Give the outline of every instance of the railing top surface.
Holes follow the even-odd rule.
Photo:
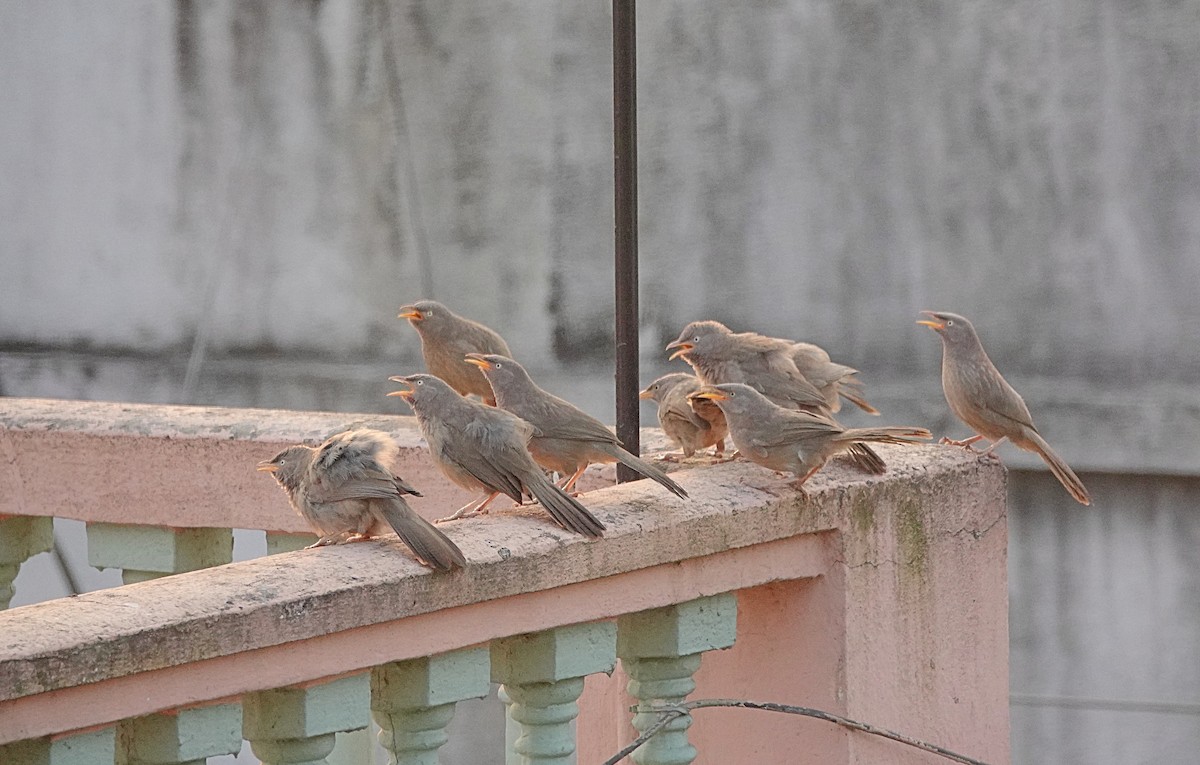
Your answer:
[[[917,490],[924,499],[971,484],[986,500],[1003,495],[1003,469],[954,448],[879,446],[890,468],[885,476],[867,476],[833,462],[810,480],[807,502],[770,471],[744,463],[721,464],[676,473],[692,498],[680,501],[646,480],[598,490],[582,499],[610,529],[602,539],[589,541],[555,527],[537,506],[502,511],[443,527],[467,554],[469,567],[451,574],[434,574],[415,563],[395,538],[284,554],[0,612],[0,701],[318,637],[425,614],[563,586],[863,522],[863,516],[910,500]],[[946,503],[945,527],[961,530],[971,505],[958,501]]]
[[[426,496],[411,501],[417,512],[431,519],[446,515],[472,497],[444,479],[431,461],[413,416],[135,404],[0,397],[0,487],[0,515],[34,515],[62,517],[94,522],[169,526],[260,529],[292,533],[310,531],[268,475],[254,471],[256,463],[295,443],[316,444],[333,433],[353,427],[370,427],[391,433],[401,446],[400,473]],[[666,447],[661,432],[646,429],[642,442],[651,449]],[[580,488],[595,488],[605,483],[591,473]]]

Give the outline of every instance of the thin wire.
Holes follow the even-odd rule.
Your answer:
[[[641,707],[634,707],[633,711],[660,715],[659,720],[632,743],[604,762],[603,765],[615,765],[650,739],[672,720],[689,714],[693,709],[718,707],[749,708],[805,716],[826,721],[851,729],[889,739],[967,765],[988,765],[983,762],[955,752],[940,746],[909,737],[899,733],[812,708],[774,703],[727,699],[703,699],[676,705]]]

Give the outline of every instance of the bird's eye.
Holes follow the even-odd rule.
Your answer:
[[[693,336],[693,342],[698,342],[700,341],[700,337],[699,336],[695,336],[694,338]]]
[[[426,310],[428,311],[425,311],[425,316],[428,317],[432,317],[434,311],[430,310]]]
[[[416,383],[418,385],[423,385],[423,380],[417,380]]]
[[[953,320],[946,320],[945,324],[947,325],[945,326],[953,326],[954,324]]]
[[[494,365],[496,369],[502,368],[502,363],[498,362],[497,361]]]

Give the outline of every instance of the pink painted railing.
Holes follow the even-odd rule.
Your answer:
[[[132,762],[201,762],[249,739],[264,762],[321,762],[337,731],[381,724],[383,744],[402,762],[433,762],[456,701],[486,694],[489,680],[503,683],[511,700],[509,745],[534,762],[566,762],[538,749],[559,746],[579,690],[578,763],[599,763],[634,737],[627,683],[649,703],[695,681],[696,694],[811,706],[905,732],[996,764],[1008,761],[1006,539],[1003,469],[954,449],[880,447],[890,469],[884,477],[865,476],[833,463],[811,480],[807,502],[772,472],[742,462],[683,469],[675,474],[692,496],[681,501],[646,481],[591,490],[582,499],[609,528],[603,539],[588,541],[557,528],[534,506],[444,525],[470,561],[465,571],[437,575],[417,565],[394,537],[352,545],[288,552],[0,612],[0,761],[69,763],[73,752],[121,753]],[[427,495],[413,506],[433,518],[469,499],[433,470],[410,418],[0,399],[0,535],[0,551],[22,547],[17,537],[41,516],[77,518],[101,528],[260,529],[291,534],[306,530],[269,477],[254,472],[254,464],[291,442],[313,441],[356,423],[392,431],[406,448],[401,473]],[[663,735],[659,750],[642,749],[640,763],[666,762],[693,744],[706,763],[928,763],[931,755],[820,723],[741,710],[711,710]]]

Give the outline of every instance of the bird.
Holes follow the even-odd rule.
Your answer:
[[[740,453],[752,461],[777,471],[793,473],[797,478],[792,485],[802,491],[804,483],[834,455],[865,441],[896,444],[917,443],[932,437],[928,429],[913,427],[882,427],[845,429],[829,416],[811,411],[791,409],[779,406],[750,386],[738,382],[704,387],[696,396],[714,401],[726,415],[732,440]]]
[[[716,456],[723,456],[728,429],[724,414],[713,402],[707,399],[689,398],[690,394],[698,392],[703,385],[694,374],[682,373],[671,373],[657,378],[639,393],[639,398],[656,402],[658,421],[665,434],[682,449],[684,457],[691,457],[698,451],[714,445]]]
[[[734,333],[725,325],[715,321],[696,321],[687,325],[680,333],[677,339],[666,346],[666,350],[674,350],[669,359],[681,358],[689,364],[704,384],[743,383],[750,385],[781,406],[819,411],[828,407],[826,397],[800,372],[792,358],[792,342],[750,332]]]
[[[863,390],[863,383],[858,377],[858,370],[831,360],[827,351],[819,346],[806,342],[794,342],[792,346],[791,358],[802,375],[822,393],[826,400],[827,407],[831,413],[839,412],[841,405],[840,399],[844,398],[868,414],[878,415],[879,411],[867,402]]]
[[[421,300],[401,307],[398,317],[408,319],[421,338],[422,354],[429,373],[442,379],[461,395],[476,394],[492,407],[496,404],[491,388],[477,369],[463,363],[464,354],[472,352],[512,355],[507,343],[497,332],[482,324],[458,315],[442,304],[432,300]]]
[[[461,508],[443,521],[487,513],[487,505],[502,493],[519,504],[527,494],[535,498],[560,525],[569,530],[592,538],[601,536],[606,527],[586,507],[551,483],[530,455],[527,445],[536,430],[533,425],[508,412],[467,399],[438,377],[426,373],[388,378],[408,388],[386,394],[403,398],[413,410],[420,429],[428,444],[433,461],[452,482],[469,490],[483,491],[482,496]]]
[[[344,431],[331,436],[318,446],[294,445],[257,464],[257,470],[271,473],[287,495],[291,505],[321,536],[312,547],[370,539],[373,527],[380,523],[387,523],[422,563],[440,571],[466,566],[466,559],[455,543],[409,507],[404,495],[422,495],[395,473],[393,466],[399,456],[399,446],[391,436],[380,431],[362,428]]]
[[[734,333],[725,325],[715,321],[696,321],[687,325],[675,340],[666,346],[666,350],[676,349],[669,359],[683,358],[694,370],[703,383],[710,386],[728,383],[741,383],[749,385],[780,406],[820,413],[829,412],[829,399],[809,381],[797,367],[794,356],[797,352],[792,341],[770,337],[751,332]],[[886,465],[876,452],[865,444],[857,443],[848,450],[848,457],[853,464],[870,473],[881,474],[886,471]]]
[[[533,425],[536,430],[529,442],[529,451],[538,464],[563,476],[561,488],[570,493],[589,464],[618,462],[655,481],[679,497],[686,498],[688,493],[664,472],[623,448],[613,432],[601,422],[573,404],[540,388],[518,362],[504,355],[471,353],[466,355],[465,362],[478,367],[492,387],[499,408],[519,417]]]
[[[992,444],[980,454],[992,455],[995,448],[1007,440],[1022,449],[1036,453],[1075,500],[1084,505],[1091,505],[1090,494],[1073,470],[1055,453],[1036,428],[1029,410],[1022,398],[1002,376],[986,353],[972,324],[965,317],[949,312],[921,311],[930,318],[916,322],[939,333],[943,345],[942,386],[949,407],[976,435],[962,441],[942,440],[947,443],[973,449],[972,444],[985,438]]]

